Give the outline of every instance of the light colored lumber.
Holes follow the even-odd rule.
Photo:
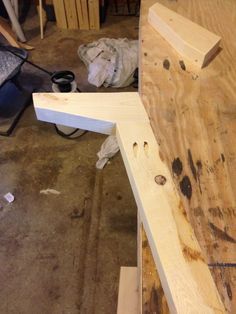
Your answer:
[[[67,29],[68,27],[66,16],[65,8],[64,4],[64,0],[53,0],[54,9],[55,13],[57,26],[58,28]]]
[[[137,267],[121,267],[120,272],[119,292],[118,297],[118,301],[117,314],[138,314],[138,301],[137,280]]]
[[[195,23],[187,19],[173,11],[164,6],[159,3],[156,3],[150,7],[148,17],[149,22],[169,43],[182,57],[187,59],[194,63],[200,67],[202,67],[212,58],[219,48],[220,37],[214,34],[206,29]]]
[[[119,145],[138,208],[140,217],[145,229],[165,295],[171,312],[184,314],[189,313],[190,309],[194,313],[221,313],[225,312],[210,272],[205,262],[192,228],[173,182],[170,172],[167,166],[161,159],[158,146],[145,112],[138,97],[137,93],[133,93],[101,94],[85,94],[82,102],[83,94],[75,93],[63,94],[33,94],[33,100],[38,119],[71,126],[71,120],[74,127],[100,132],[108,133],[112,131],[112,125],[116,133]]]
[[[89,29],[89,20],[88,5],[88,1],[86,0],[81,0],[82,10],[83,19],[84,23],[84,29]]]
[[[0,32],[5,38],[8,42],[8,43],[14,47],[20,48],[20,44],[17,40],[15,35],[11,28],[6,21],[4,21],[0,16]]]
[[[74,0],[68,0],[64,1],[65,8],[67,20],[69,30],[70,29],[78,29],[79,27],[77,13],[76,5],[76,1]]]
[[[148,121],[148,118],[139,97],[138,93],[127,93],[69,93],[71,94],[55,93],[42,94],[38,93],[33,95],[36,110],[37,118],[44,121],[75,127],[105,134],[111,134],[117,121]],[[82,115],[84,119],[80,119]]]
[[[19,42],[17,41],[15,33],[14,33],[9,25],[5,20],[0,17],[0,32],[5,38],[11,46],[19,48],[24,48],[22,49],[31,50],[35,48],[31,46],[24,43]]]
[[[157,0],[144,0],[142,4],[140,24],[140,47],[139,70],[140,76],[139,85],[141,97],[149,116],[154,134],[159,145],[162,158],[168,166],[190,221],[207,263],[236,263],[236,230],[235,226],[236,210],[236,147],[235,143],[236,125],[236,67],[236,47],[235,43],[236,33],[235,23],[236,9],[236,1],[212,0],[180,0],[176,1],[160,0],[166,7],[201,25],[212,32],[218,34],[222,39],[221,45],[222,49],[214,60],[201,70],[189,62],[185,62],[185,71],[180,65],[181,58],[162,36],[154,30],[148,22],[148,15],[149,9]],[[229,313],[236,313],[236,267],[219,267],[215,266],[210,268],[222,300]],[[187,195],[183,183],[187,178],[190,182]],[[169,71],[162,65],[166,60],[169,62]]]
[[[79,29],[84,29],[84,22],[82,13],[82,9],[81,0],[76,0],[76,6],[78,19]]]
[[[117,136],[122,155],[138,208],[149,242],[171,313],[189,313],[189,308],[194,313],[213,313],[217,311],[224,314],[224,309],[219,298],[218,293],[208,268],[204,261],[198,244],[180,201],[177,192],[174,187],[168,168],[161,160],[159,156],[159,149],[149,124],[129,123],[129,127],[124,123],[117,124]],[[163,185],[158,185],[155,181],[155,177],[159,175],[165,177],[167,182]]]
[[[95,30],[99,30],[100,28],[100,24],[99,7],[99,0],[88,0],[89,16],[89,21],[90,29]]]
[[[89,22],[88,11],[88,7],[87,0],[76,0],[77,12],[78,14],[79,28],[83,30],[88,30],[89,28]]]

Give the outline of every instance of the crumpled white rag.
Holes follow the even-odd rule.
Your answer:
[[[97,154],[97,155],[99,159],[96,164],[96,168],[99,169],[103,169],[107,162],[108,162],[109,158],[113,157],[119,150],[119,146],[115,135],[110,135],[104,142],[101,147],[100,151]]]
[[[134,80],[133,75],[135,70],[138,66],[138,40],[128,40],[127,38],[119,39],[102,38],[97,41],[87,44],[79,46],[78,53],[80,59],[84,62],[87,67],[89,72],[88,77],[88,82],[98,87],[103,85],[106,87],[117,87],[115,88],[125,87],[131,84]]]

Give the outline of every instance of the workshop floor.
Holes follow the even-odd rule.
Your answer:
[[[96,155],[106,136],[88,132],[80,138],[73,140],[67,140],[57,135],[52,125],[37,121],[32,106],[27,109],[12,136],[8,138],[0,137],[0,204],[4,206],[0,211],[0,314],[7,314],[73,314],[78,313],[87,314],[98,313],[109,314],[116,313],[119,274],[120,266],[136,266],[136,208],[130,186],[120,154],[116,155],[103,171],[95,170]],[[78,45],[87,43],[102,37],[125,38],[138,39],[138,17],[110,17],[100,31],[76,31],[58,30],[52,23],[48,24],[44,41],[39,40],[38,16],[32,16],[25,25],[26,37],[30,39],[28,43],[36,48],[30,54],[30,59],[50,70],[69,69],[76,74],[79,87],[84,91],[98,91],[87,83],[87,70],[77,56]],[[39,90],[50,90],[50,83],[47,76],[25,65],[23,81],[34,85]],[[15,201],[7,206],[3,199],[3,195],[8,192],[14,193]],[[48,188],[60,191],[59,195],[44,195],[39,192]],[[137,91],[131,87],[125,90]]]

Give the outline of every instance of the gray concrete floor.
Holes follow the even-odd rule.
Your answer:
[[[96,155],[105,137],[98,134],[89,132],[76,140],[68,140],[60,137],[56,134],[52,125],[37,121],[32,105],[25,112],[12,136],[8,138],[0,137],[0,204],[5,205],[0,212],[0,314],[54,314],[62,313],[69,314],[115,313],[116,309],[120,266],[125,265],[136,266],[136,207],[120,153],[116,155],[103,171],[95,170]],[[48,24],[44,41],[39,40],[38,16],[32,15],[24,26],[29,43],[37,48],[30,55],[30,59],[52,70],[68,69],[75,72],[79,86],[84,91],[99,91],[87,83],[87,70],[77,56],[77,49],[80,44],[92,41],[102,37],[127,37],[131,39],[138,38],[138,18],[110,17],[100,31],[76,31],[58,30],[52,23]],[[22,82],[32,84],[39,90],[49,90],[50,84],[48,77],[25,65]],[[15,196],[15,201],[7,206],[2,197],[6,192],[12,192]],[[51,188],[61,191],[60,195],[42,195],[39,190]],[[75,213],[82,213],[80,218],[72,218]],[[131,87],[125,90],[136,91]]]

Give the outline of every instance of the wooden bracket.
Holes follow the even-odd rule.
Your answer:
[[[158,3],[156,3],[150,7],[148,16],[148,20],[152,27],[159,32],[161,36],[165,38],[172,47],[182,56],[202,68],[203,66],[207,64],[217,51],[219,49],[219,45],[221,38],[197,24],[187,19],[173,11]]]
[[[226,313],[208,267],[205,262],[195,235],[179,197],[168,168],[161,159],[158,146],[146,113],[143,106],[138,93],[74,93],[61,94],[63,93],[34,94],[33,98],[36,114],[39,120],[81,128],[106,134],[116,133],[122,155],[143,225],[146,232],[154,259],[171,313],[178,313],[182,314],[189,313]]]

